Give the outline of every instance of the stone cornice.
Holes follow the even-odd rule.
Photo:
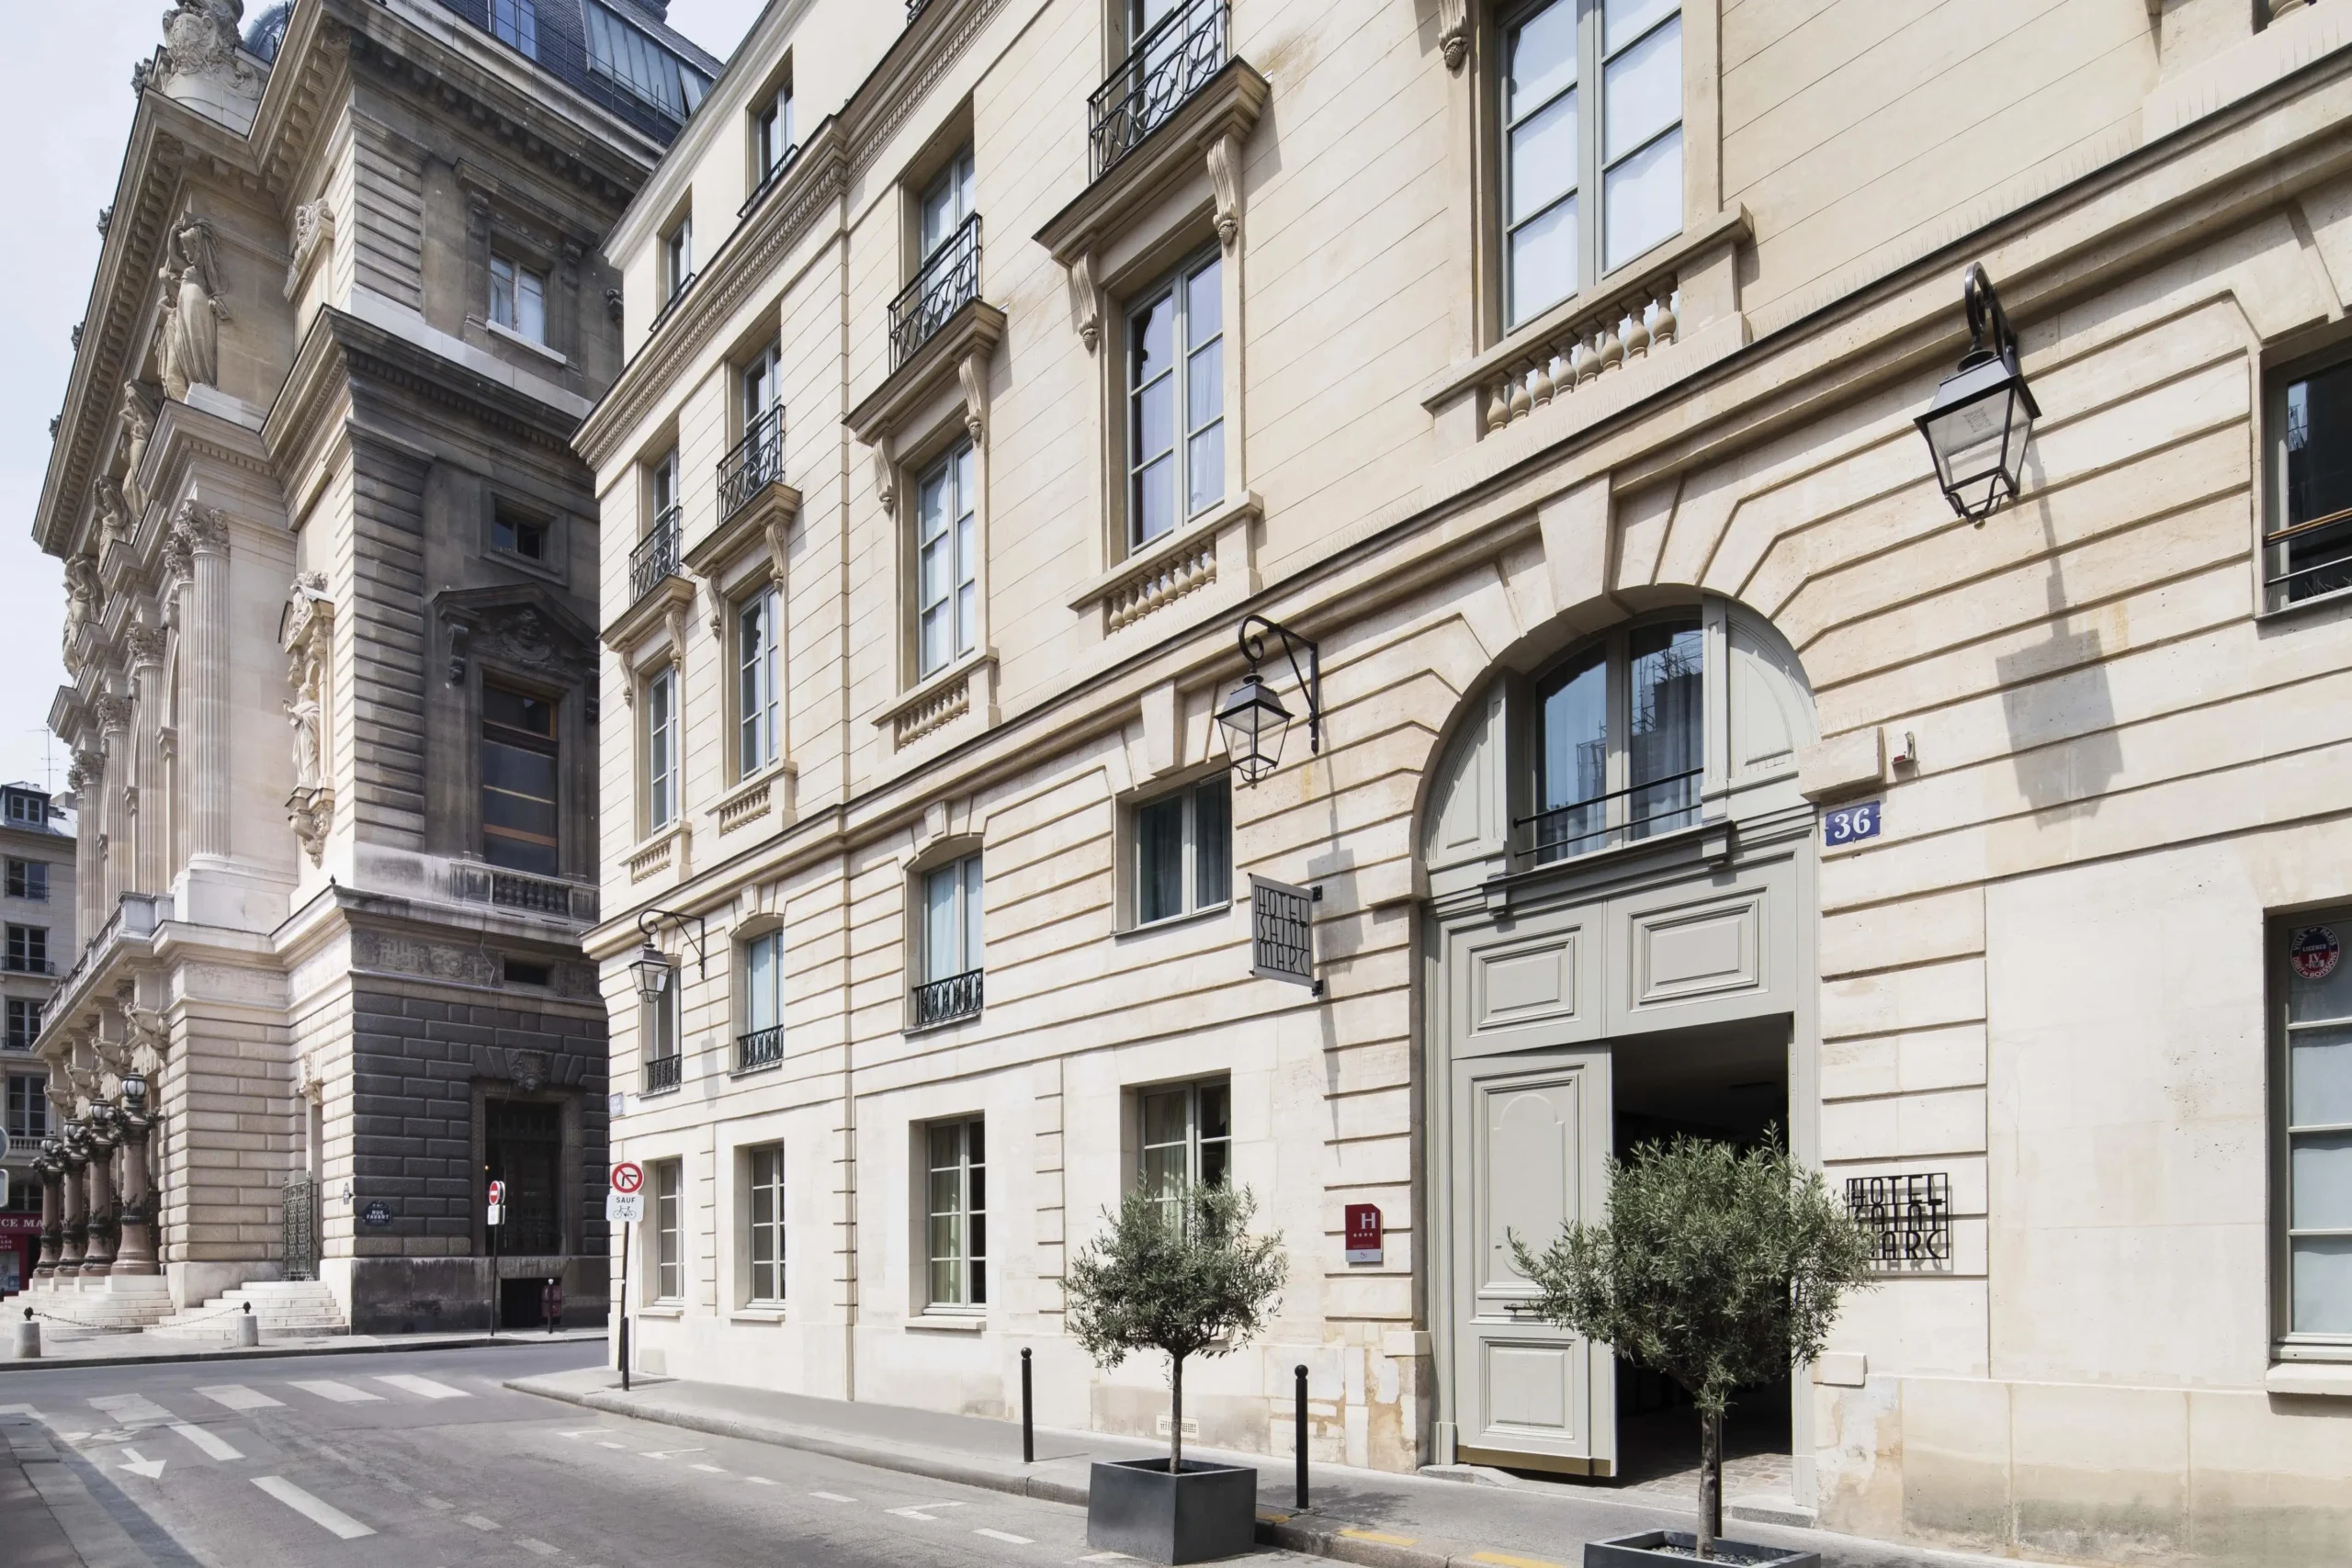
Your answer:
[[[972,299],[958,310],[904,364],[891,373],[845,416],[843,422],[861,443],[869,446],[896,434],[903,422],[935,393],[967,360],[977,357],[984,362],[1001,340],[1006,324],[1004,312],[983,300]]]

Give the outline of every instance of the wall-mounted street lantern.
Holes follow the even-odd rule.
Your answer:
[[[673,968],[656,942],[660,921],[666,919],[684,931],[690,919],[694,925],[692,936],[697,957],[698,972],[707,975],[707,957],[704,945],[706,927],[702,917],[651,907],[639,914],[639,921],[644,939],[638,956],[631,964],[637,992],[648,1007],[659,1006],[670,984]]]
[[[1283,739],[1293,716],[1275,692],[1261,678],[1259,669],[1266,655],[1265,636],[1270,633],[1279,637],[1295,679],[1306,702],[1310,753],[1319,753],[1320,701],[1318,645],[1262,616],[1246,616],[1238,630],[1239,646],[1250,664],[1247,672],[1219,705],[1215,717],[1225,734],[1233,770],[1245,786],[1253,784],[1277,767]],[[1303,671],[1298,659],[1303,648],[1306,659]]]
[[[1955,373],[1940,381],[1930,407],[1916,422],[1930,448],[1941,490],[1957,513],[1980,526],[2002,503],[2020,494],[2025,447],[2039,410],[2018,363],[2017,343],[1992,282],[1981,264],[1971,263],[1963,276],[1964,307],[1973,342]]]

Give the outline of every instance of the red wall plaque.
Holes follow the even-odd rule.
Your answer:
[[[1346,1260],[1349,1264],[1383,1262],[1383,1222],[1380,1210],[1374,1204],[1348,1204],[1345,1209],[1345,1233]]]

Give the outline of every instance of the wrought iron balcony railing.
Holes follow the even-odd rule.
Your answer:
[[[1514,850],[1539,863],[1547,863],[1694,825],[1700,821],[1702,769],[1691,769],[1516,819]]]
[[[958,310],[978,298],[981,254],[979,214],[974,213],[935,248],[912,281],[889,305],[893,372],[904,365]]]
[[[782,158],[762,176],[760,182],[738,209],[739,221],[748,217],[782,181],[797,162],[801,149],[797,145],[787,149]]]
[[[631,604],[637,603],[668,576],[676,575],[680,569],[680,550],[682,528],[682,507],[673,504],[658,517],[652,528],[632,551],[630,561]]]
[[[782,1062],[784,1032],[781,1025],[743,1033],[737,1038],[735,1072],[741,1073],[777,1065]]]
[[[1226,65],[1229,56],[1229,17],[1227,0],[1188,0],[1148,31],[1090,100],[1091,177],[1098,179],[1172,115]]]
[[[0,961],[7,972],[38,975],[50,975],[55,973],[53,964],[49,958],[11,953]]]
[[[780,403],[771,407],[752,421],[742,439],[720,459],[718,469],[718,509],[721,521],[730,517],[769,484],[781,482],[783,476],[783,409]]]
[[[649,1058],[643,1063],[644,1093],[654,1094],[678,1089],[682,1080],[682,1055],[672,1055]]]
[[[956,976],[914,987],[910,992],[911,1029],[922,1029],[978,1014],[983,1007],[983,970],[977,969]]]

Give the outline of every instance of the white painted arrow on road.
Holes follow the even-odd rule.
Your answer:
[[[165,1467],[167,1461],[161,1460],[147,1461],[141,1459],[135,1449],[127,1447],[121,1450],[123,1461],[120,1468],[152,1480],[159,1478]]]

